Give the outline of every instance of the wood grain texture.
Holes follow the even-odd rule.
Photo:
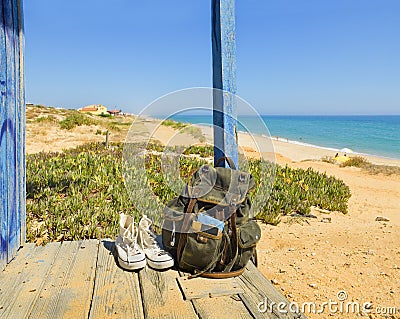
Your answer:
[[[192,299],[191,301],[196,312],[200,318],[221,318],[225,319],[236,318],[253,318],[252,314],[246,307],[239,295],[235,293],[234,294],[210,298],[209,296],[205,298]],[[189,280],[199,279],[198,290],[203,291],[207,290],[207,286],[201,286],[210,280],[215,281],[215,285],[219,285],[220,279],[193,278]],[[179,271],[180,278],[185,278],[188,274],[184,272]],[[236,284],[239,284],[238,278],[233,278],[235,283],[232,287],[236,288]],[[206,279],[207,281],[202,282],[202,279]],[[242,290],[238,290],[238,292],[243,292]]]
[[[290,302],[274,287],[270,281],[265,278],[259,270],[255,267],[253,263],[249,262],[244,273],[239,278],[245,293],[240,296],[245,304],[251,311],[253,313],[257,314],[257,318],[276,318],[289,319],[300,318],[305,319],[306,317],[300,313],[292,313],[289,308]],[[287,305],[285,309],[287,313],[283,311],[278,311],[278,305],[281,303]]]
[[[14,129],[15,139],[14,144],[15,176],[14,192],[15,194],[13,200],[15,219],[15,250],[13,253],[12,258],[21,245],[21,213],[21,203],[20,201],[21,197],[22,181],[21,177],[25,167],[25,162],[21,162],[21,150],[25,143],[21,139],[20,133],[21,125],[21,121],[20,116],[21,112],[20,89],[20,52],[19,39],[20,35],[19,26],[18,0],[12,0],[12,13],[14,40],[13,47],[14,45],[14,73],[13,90],[15,95],[14,122]]]
[[[33,260],[37,254],[36,249],[36,245],[32,243],[28,243],[30,244],[25,244],[25,246],[17,252],[17,254],[12,262],[12,267],[6,267],[5,271],[0,272],[0,281],[1,285],[0,288],[0,295],[3,290],[4,292],[3,286],[7,281],[12,280],[13,277],[22,273],[22,271],[28,268],[30,262],[33,262]]]
[[[63,242],[61,246],[60,251],[46,279],[40,292],[40,296],[33,307],[29,317],[33,318],[49,319],[60,318],[69,318],[73,319],[82,318],[88,318],[93,290],[99,242],[98,240],[85,240],[77,242]]]
[[[60,243],[50,243],[49,245],[37,247],[32,244],[26,245],[17,255],[16,259],[12,261],[0,275],[1,288],[0,293],[0,318],[8,318],[12,319],[17,318],[27,318],[32,307],[39,298],[40,291],[42,290],[44,282],[54,261],[58,254],[60,249]]]
[[[7,91],[7,109],[6,132],[7,172],[7,196],[8,204],[7,233],[7,263],[11,260],[16,253],[18,246],[20,226],[17,219],[17,198],[16,194],[17,190],[16,161],[16,150],[17,146],[16,133],[16,94],[15,90],[16,72],[15,38],[17,35],[13,13],[14,9],[12,0],[3,0],[5,28],[6,42],[6,51],[7,75],[6,79]]]
[[[148,267],[146,267],[139,272],[139,277],[145,318],[157,318],[162,319],[166,318],[183,319],[198,318],[190,301],[184,301],[183,296],[178,286],[176,279],[179,275],[177,271],[171,270],[163,271],[165,272],[156,271]]]
[[[6,53],[5,30],[5,26],[3,5],[0,5],[0,270],[4,269],[7,262],[7,219],[8,215],[7,200],[7,161],[5,125],[7,119],[6,96],[6,78],[7,74],[6,63]]]
[[[198,314],[199,318],[204,319],[208,318],[229,319],[252,319],[253,317],[238,296],[222,296],[222,297],[195,299],[192,300],[194,308]]]
[[[212,0],[212,36],[213,86],[214,90],[213,95],[213,109],[214,137],[214,165],[222,156],[227,156],[233,159],[234,163],[238,168],[238,147],[236,130],[237,128],[237,115],[235,95],[236,93],[236,49],[235,26],[235,0]]]
[[[25,94],[24,60],[24,45],[25,41],[24,32],[24,21],[22,0],[14,0],[14,5],[17,10],[16,16],[18,32],[16,47],[18,48],[18,61],[16,61],[18,67],[18,71],[16,85],[18,94],[17,95],[17,117],[16,121],[17,139],[19,142],[17,152],[18,191],[17,195],[18,211],[18,216],[20,227],[19,242],[21,247],[26,241],[26,165],[25,144],[26,135],[25,130],[26,117]]]
[[[22,63],[24,50],[21,44],[23,40],[22,6],[20,0],[2,0],[0,12],[0,20],[1,24],[0,33],[1,66],[0,77],[0,93],[1,97],[0,110],[0,196],[1,200],[0,209],[1,235],[0,243],[1,247],[0,264],[1,268],[14,257],[18,249],[25,239],[25,121],[24,86],[22,75],[23,71]]]
[[[135,318],[139,319],[144,318],[138,274],[134,272],[125,271],[117,266],[115,258],[113,254],[115,248],[114,241],[108,240],[103,240],[100,244],[97,266],[97,270],[91,309],[89,317],[91,319],[126,318],[127,319]]]
[[[201,278],[201,277],[189,279],[186,276],[177,278],[180,287],[184,295],[184,299],[188,300],[204,298],[211,298],[223,296],[230,296],[245,292],[239,284],[235,278],[218,279],[218,280],[206,278]]]
[[[267,308],[273,301],[276,305],[281,302],[289,303],[286,298],[250,263],[247,267],[245,273],[232,281],[234,288],[238,283],[244,292],[229,296],[207,297],[185,301],[178,285],[178,277],[187,275],[176,270],[158,271],[146,267],[138,273],[125,271],[118,267],[111,252],[114,248],[114,241],[104,240],[99,244],[99,240],[86,240],[81,242],[50,243],[45,246],[38,247],[33,244],[27,244],[18,252],[16,257],[0,275],[0,319],[27,318],[161,318],[283,318],[300,318],[305,319],[305,315],[280,313],[274,306],[272,311],[259,311],[259,305],[267,299]],[[208,284],[210,279],[198,278],[190,284],[200,291],[208,291],[223,281],[215,280],[215,284]],[[220,290],[224,290],[221,284]]]

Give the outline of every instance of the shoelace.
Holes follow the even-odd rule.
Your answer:
[[[150,219],[148,219],[145,215],[141,218],[146,222],[146,226],[144,227],[140,227],[144,234],[140,236],[141,240],[142,247],[150,250],[153,254],[158,254],[156,255],[161,256],[167,254],[167,252],[159,247],[158,242],[157,244],[156,236],[152,230],[150,228],[152,223]]]
[[[133,251],[135,255],[140,253],[138,249],[139,247],[137,241],[137,231],[135,236],[133,233],[128,227],[124,232],[122,238],[123,239],[122,241],[125,246],[126,246],[128,254],[132,254]],[[132,242],[129,244],[125,241]],[[131,225],[130,229],[132,227]],[[132,245],[133,243],[133,247]]]
[[[147,229],[145,230],[148,235],[149,235],[148,240],[149,238],[149,242],[146,242],[147,245],[151,251],[151,252],[160,256],[167,254],[167,252],[159,247],[158,242],[157,244],[156,235],[149,229]]]

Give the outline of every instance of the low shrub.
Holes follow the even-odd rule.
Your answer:
[[[212,157],[214,151],[213,146],[207,145],[208,146],[198,145],[194,145],[189,147],[183,152],[183,154],[188,155],[193,154],[197,154],[201,156],[202,157]]]
[[[58,121],[58,120],[55,116],[51,115],[47,115],[49,116],[45,116],[37,117],[35,120],[35,122],[40,123],[46,122],[49,123],[57,123]]]
[[[72,114],[67,115],[65,119],[59,122],[60,127],[63,129],[70,130],[77,126],[88,125],[94,125],[98,123],[93,119],[84,114],[77,112],[79,111],[74,111],[70,113]]]
[[[193,137],[203,143],[206,141],[206,138],[203,133],[201,128],[200,127],[191,125],[192,126],[188,126],[182,129],[182,132],[185,133],[192,135]]]
[[[352,157],[348,157],[350,158],[346,161],[340,164],[341,167],[346,167],[350,166],[359,167],[364,167],[370,163],[363,157],[359,156],[354,156]]]
[[[111,118],[111,114],[107,113],[102,113],[97,115],[100,117],[107,118]]]
[[[335,164],[335,161],[333,157],[329,156],[323,156],[321,159],[322,162],[330,163],[331,164]]]
[[[358,156],[353,156],[355,157],[349,157],[351,158],[347,161],[341,164],[341,167],[347,167],[351,166],[360,168],[364,171],[370,174],[374,175],[378,174],[389,175],[400,175],[400,167],[396,166],[386,165],[380,165],[371,163],[366,159],[362,157]]]
[[[184,128],[188,126],[188,124],[171,120],[172,119],[166,119],[161,122],[161,125],[174,128],[175,129],[179,130]]]
[[[27,240],[31,242],[43,242],[59,240],[76,240],[88,238],[97,238],[114,237],[118,231],[118,220],[120,211],[131,214],[138,218],[139,214],[125,187],[121,161],[123,149],[123,144],[117,144],[105,149],[102,143],[94,143],[57,153],[42,153],[27,155]],[[350,190],[342,181],[310,169],[294,169],[259,160],[249,160],[249,169],[256,181],[256,189],[252,194],[257,218],[268,223],[277,224],[281,216],[293,212],[308,213],[312,204],[324,209],[347,212],[347,203],[350,196]],[[148,153],[145,158],[146,178],[153,192],[165,204],[176,195],[166,184],[164,175],[161,168],[161,156],[158,152],[165,150],[162,146],[155,144],[147,144]],[[187,182],[195,170],[206,162],[211,162],[211,146],[195,146],[186,155],[179,158],[179,172],[184,182]],[[200,156],[187,156],[194,153],[200,154]],[[155,200],[149,197],[148,201]],[[206,155],[208,159],[201,158]]]
[[[202,143],[206,141],[206,138],[203,133],[201,128],[197,126],[190,124],[174,121],[170,119],[166,119],[161,122],[161,125],[169,127],[171,127],[176,130],[183,132],[181,133],[186,133],[191,135]]]

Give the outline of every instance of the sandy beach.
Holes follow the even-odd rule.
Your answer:
[[[247,156],[257,156],[257,144],[261,145],[259,149],[264,156],[282,165],[288,165],[295,168],[312,168],[341,179],[349,186],[352,194],[349,203],[349,211],[346,215],[336,212],[322,212],[314,209],[311,213],[317,218],[296,219],[289,217],[284,217],[278,226],[261,224],[263,233],[261,241],[258,246],[259,268],[291,301],[299,305],[306,303],[315,303],[317,308],[325,302],[338,301],[338,294],[346,297],[345,301],[359,302],[361,306],[364,302],[372,303],[371,318],[380,318],[383,307],[400,307],[400,226],[400,175],[374,175],[355,167],[343,167],[320,161],[323,156],[334,156],[335,152],[330,150],[268,139],[259,141],[246,134],[239,133],[239,145]],[[43,138],[39,139],[35,127],[27,125],[27,152],[33,153],[43,150],[57,151],[67,147],[72,147],[90,141],[103,140],[104,136],[95,135],[96,127],[78,127],[66,133],[58,128],[49,129]],[[169,127],[162,126],[154,131],[157,126],[157,121],[148,120],[140,122],[140,128],[154,133],[153,138],[165,144],[180,144],[189,145],[199,143],[194,137],[186,133],[182,134]],[[400,166],[400,160],[366,156],[371,163]],[[326,318],[329,314],[327,308],[323,314],[305,313],[310,318]],[[332,314],[333,318],[356,318],[354,313]],[[212,143],[211,128],[202,128],[204,134],[208,143]],[[119,142],[124,140],[123,131],[111,136],[111,141]],[[376,221],[376,217],[384,217],[386,221]],[[331,222],[320,222],[328,216]],[[145,137],[139,133],[133,135]],[[396,317],[400,316],[400,309]]]
[[[318,218],[307,218],[299,221],[289,217],[284,217],[278,226],[274,226],[262,224],[263,235],[258,247],[259,257],[259,268],[289,299],[301,307],[306,303],[314,303],[317,310],[305,311],[308,318],[326,318],[330,312],[326,308],[322,314],[315,314],[324,302],[340,302],[338,295],[347,297],[342,301],[358,303],[362,309],[364,303],[371,303],[371,318],[378,318],[383,311],[390,311],[391,307],[400,307],[400,220],[400,175],[374,175],[355,167],[344,167],[320,161],[325,156],[334,157],[336,152],[331,150],[254,136],[244,133],[239,133],[239,145],[247,156],[256,157],[260,155],[270,160],[275,159],[277,164],[300,168],[312,168],[343,180],[350,188],[352,195],[349,200],[349,213],[311,211]],[[187,144],[191,139],[187,136],[181,138],[171,128],[159,127],[153,136],[164,144]],[[373,164],[400,166],[400,160],[362,155]],[[332,314],[334,318],[356,318],[356,313],[349,311],[350,313]],[[211,127],[201,127],[208,143],[212,143]],[[389,221],[376,221],[376,217],[383,217]],[[327,217],[331,219],[330,223],[320,222]]]
[[[332,164],[319,162],[290,162],[286,160],[282,162],[294,167],[306,168],[310,166],[314,169],[342,179],[350,188],[352,195],[349,201],[349,213],[345,215],[334,212],[328,214],[317,211],[312,212],[318,219],[310,218],[299,223],[290,223],[290,218],[284,218],[278,226],[263,225],[263,236],[260,248],[260,268],[282,291],[291,300],[299,303],[314,302],[319,305],[330,300],[338,301],[337,294],[341,291],[346,291],[349,301],[372,303],[375,312],[379,311],[379,307],[398,307],[400,303],[400,235],[400,176],[374,176],[355,168],[340,168]],[[355,314],[343,314],[340,318],[354,318]],[[386,217],[388,221],[376,221],[376,217]],[[320,222],[327,216],[331,219],[330,223]],[[321,318],[321,316],[309,313],[309,318]]]

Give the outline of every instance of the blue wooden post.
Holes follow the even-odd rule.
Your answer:
[[[213,112],[214,134],[214,163],[223,156],[227,156],[232,158],[236,166],[238,166],[238,149],[236,129],[236,124],[237,114],[234,94],[236,94],[236,52],[235,29],[235,0],[212,0],[212,42],[213,64],[213,88],[219,90],[214,90],[213,95]],[[223,162],[220,166],[224,165]]]
[[[18,249],[25,241],[25,200],[26,196],[25,189],[25,110],[23,64],[23,48],[24,42],[23,27],[22,0],[1,0],[0,11],[0,49],[1,53],[0,66],[0,221],[1,225],[0,230],[0,269],[14,257]]]

